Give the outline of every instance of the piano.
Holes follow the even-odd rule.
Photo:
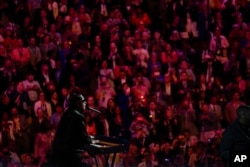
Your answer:
[[[115,160],[116,156],[117,153],[126,152],[128,151],[128,142],[125,140],[112,137],[102,136],[90,136],[91,140],[91,144],[85,145],[85,150],[89,152],[93,155],[94,155],[96,166],[99,167],[99,165],[97,157],[99,155],[104,155],[105,161],[105,166],[108,167],[113,167],[114,165]],[[113,154],[112,161],[110,165],[109,160],[111,154]]]

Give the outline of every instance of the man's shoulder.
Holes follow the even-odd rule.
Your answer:
[[[71,117],[77,119],[77,118],[80,119],[84,119],[84,115],[77,110],[71,109],[67,109],[64,114],[64,116]]]

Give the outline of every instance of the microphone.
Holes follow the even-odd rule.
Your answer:
[[[88,106],[88,104],[86,108],[87,108],[87,109],[95,112],[99,114],[100,114],[102,113],[98,110]]]

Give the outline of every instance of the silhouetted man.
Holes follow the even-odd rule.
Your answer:
[[[86,109],[86,103],[84,97],[80,94],[74,93],[70,95],[68,107],[62,117],[57,130],[52,148],[52,154],[53,158],[57,165],[57,167],[78,167],[82,166],[81,161],[81,157],[82,153],[84,150],[84,145],[91,143],[86,131],[85,120],[85,119],[82,113],[82,111]]]
[[[249,155],[250,149],[250,106],[244,105],[242,105],[236,110],[237,114],[237,118],[235,122],[230,125],[225,131],[223,134],[223,137],[221,141],[220,150],[220,154],[222,158],[226,163],[227,167],[237,166],[238,167],[242,165],[245,167],[249,161],[248,161],[237,163],[236,155],[242,156],[241,155],[245,154],[249,156],[248,159],[250,158],[250,153]]]

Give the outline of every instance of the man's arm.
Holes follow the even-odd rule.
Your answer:
[[[78,120],[78,125],[77,125],[79,132],[79,139],[81,144],[80,146],[81,148],[79,149],[84,149],[84,147],[86,144],[90,144],[91,142],[91,140],[88,134],[87,133],[86,129],[85,118],[82,116],[80,120],[79,122]]]

